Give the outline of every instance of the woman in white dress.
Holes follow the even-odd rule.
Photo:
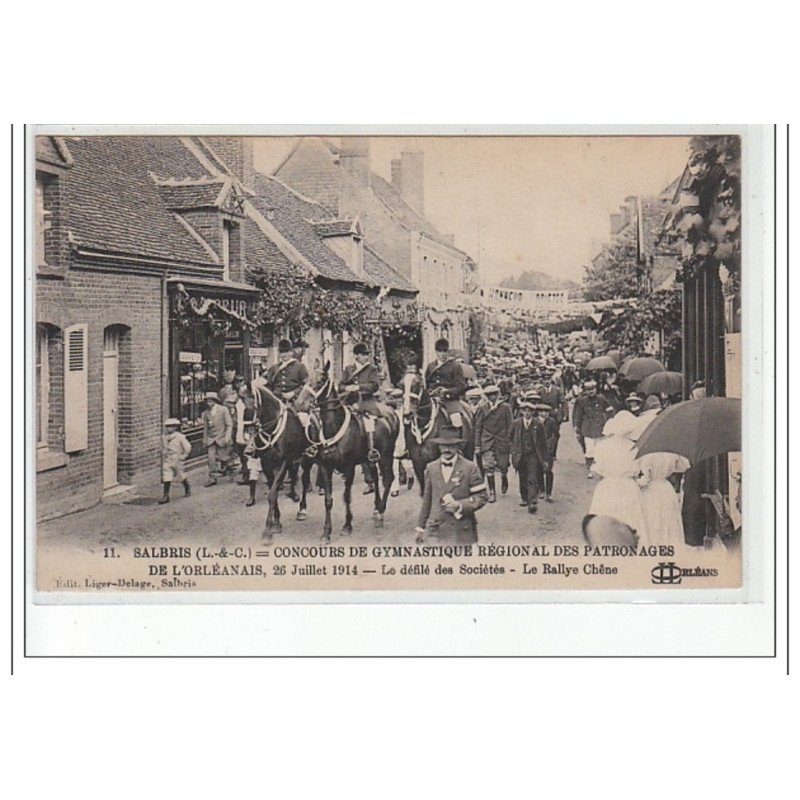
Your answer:
[[[677,551],[683,549],[685,545],[680,498],[667,478],[674,473],[686,471],[691,465],[685,457],[670,453],[651,453],[639,458],[639,466],[641,471],[642,497],[643,508],[651,542],[653,544],[673,545]]]
[[[596,486],[588,514],[613,517],[636,531],[640,547],[651,544],[647,522],[644,512],[640,487],[637,481],[640,469],[631,435],[637,427],[638,420],[632,413],[622,410],[605,424],[603,431],[604,437],[596,443],[593,468],[602,478]]]

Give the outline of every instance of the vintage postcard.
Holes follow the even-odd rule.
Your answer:
[[[745,245],[752,208],[742,199],[764,191],[745,169],[749,128],[698,133],[692,130],[501,135],[220,135],[214,131],[86,133],[34,129],[29,150],[30,306],[30,454],[35,467],[34,585],[39,601],[77,602],[88,595],[258,592],[375,593],[509,592],[535,603],[548,590],[637,590],[654,599],[708,589],[708,600],[744,586],[748,553],[761,548],[759,526],[743,524],[752,508],[741,486],[760,453],[743,452],[743,404],[749,400],[742,316],[748,279],[768,268]],[[751,419],[747,441],[760,441],[759,419]]]

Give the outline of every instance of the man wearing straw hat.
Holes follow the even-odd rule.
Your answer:
[[[202,416],[203,422],[203,443],[207,450],[208,465],[209,471],[206,488],[217,484],[216,476],[228,474],[233,434],[233,421],[227,408],[220,403],[218,394],[214,392],[206,392],[205,397],[207,407]]]
[[[510,445],[510,433],[513,420],[509,404],[501,396],[498,385],[489,385],[484,390],[488,402],[478,409],[475,418],[475,429],[474,440],[476,457],[481,456],[483,469],[488,486],[488,503],[496,503],[496,473],[499,469],[501,476],[501,491],[504,495],[508,490],[508,476]]]
[[[427,534],[435,535],[438,541],[468,544],[478,542],[476,513],[488,500],[486,484],[476,464],[461,455],[460,450],[464,442],[458,430],[453,428],[443,428],[439,436],[430,441],[439,446],[441,455],[427,466],[425,474],[425,487],[422,505],[416,529],[416,542],[421,543]]]

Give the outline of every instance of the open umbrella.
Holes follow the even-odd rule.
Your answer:
[[[648,453],[665,452],[683,455],[693,464],[722,453],[741,451],[741,399],[708,397],[675,404],[662,411],[641,434],[637,443],[637,449],[640,457]]]
[[[593,358],[587,363],[585,368],[588,370],[616,370],[618,366],[613,359],[606,355],[602,355]]]
[[[616,349],[612,349],[607,352],[606,356],[610,358],[614,361],[617,368],[619,368],[622,362],[622,358],[621,351]]]
[[[619,369],[619,374],[626,379],[633,382],[637,382],[656,372],[664,372],[666,371],[662,363],[654,358],[644,357],[634,357],[623,362]]]
[[[680,395],[683,390],[683,376],[677,372],[667,371],[665,372],[656,372],[649,375],[640,382],[637,390],[644,395],[663,393],[669,395]]]

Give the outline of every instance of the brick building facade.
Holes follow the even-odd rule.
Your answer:
[[[160,441],[164,417],[177,416],[196,456],[202,455],[202,415],[205,391],[218,391],[228,370],[252,379],[275,359],[275,337],[286,333],[260,316],[260,291],[250,281],[256,268],[272,282],[288,271],[304,272],[329,291],[358,293],[375,302],[375,318],[412,302],[417,289],[365,245],[359,221],[332,213],[273,179],[255,174],[251,141],[240,137],[41,137],[36,138],[35,246],[34,251],[36,334],[36,412],[37,518],[47,519],[89,507],[122,486],[158,480],[161,462]],[[348,338],[314,330],[299,332],[316,345],[316,357],[335,356],[337,374],[349,359]]]
[[[235,175],[211,168],[202,142],[172,137],[37,137],[34,265],[36,322],[36,425],[37,518],[46,519],[89,507],[120,485],[157,480],[160,469],[160,440],[164,416],[179,415],[195,442],[199,438],[197,426],[181,414],[178,365],[169,358],[179,334],[173,314],[176,285],[201,304],[211,288],[217,300],[245,301],[258,293],[230,278],[244,273],[243,247],[232,234],[244,219],[233,202],[246,191]],[[227,345],[217,337],[218,349],[223,355]],[[194,215],[203,218],[203,224],[193,225]]]

